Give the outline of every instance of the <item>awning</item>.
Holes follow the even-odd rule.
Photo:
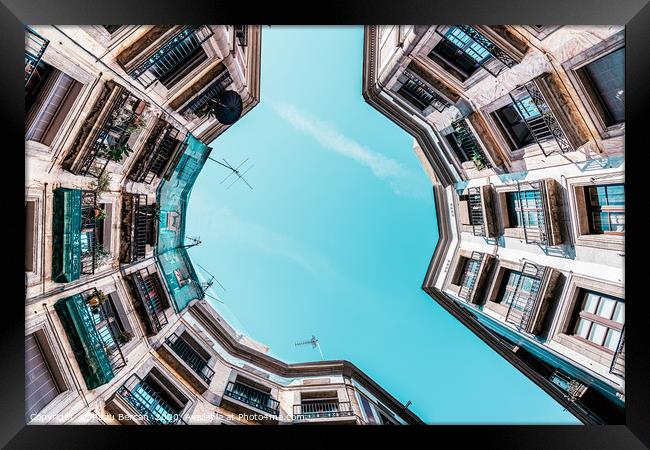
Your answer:
[[[82,191],[77,189],[59,188],[53,191],[54,196],[53,203],[53,227],[52,280],[56,282],[69,282],[79,279],[81,272],[81,205]]]
[[[104,344],[95,326],[90,310],[81,294],[59,300],[54,306],[61,321],[88,389],[91,390],[108,382],[115,376],[104,347]]]

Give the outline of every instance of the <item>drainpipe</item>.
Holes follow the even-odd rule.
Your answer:
[[[47,206],[47,187],[48,183],[45,181],[43,191],[43,207],[42,218],[41,241],[41,295],[45,295],[45,263],[44,265],[45,257],[45,232],[46,228]]]

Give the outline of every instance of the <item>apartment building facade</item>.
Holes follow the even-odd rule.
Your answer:
[[[585,423],[622,423],[624,419],[625,380],[624,209],[624,97],[625,29],[617,26],[438,26],[367,26],[365,32],[363,91],[365,100],[415,137],[414,148],[433,184],[440,238],[423,282],[424,291]]]
[[[218,111],[224,104],[244,115],[259,102],[261,31],[260,26],[227,25],[175,26],[38,26],[26,28],[25,78],[26,86],[26,268],[26,422],[33,424],[196,424],[313,423],[386,424],[422,423],[417,417],[347,360],[288,365],[267,355],[268,348],[234,331],[205,299],[205,286],[196,274],[186,250],[184,222],[189,193],[210,152],[208,145],[238,119]]]

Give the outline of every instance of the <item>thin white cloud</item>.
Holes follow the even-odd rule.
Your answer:
[[[370,169],[377,178],[388,181],[391,188],[397,195],[408,195],[414,190],[405,188],[404,184],[409,184],[414,180],[415,176],[399,162],[372,150],[341,133],[328,123],[310,115],[290,104],[273,104],[274,108],[279,115],[296,129],[309,135],[323,147],[353,160]]]

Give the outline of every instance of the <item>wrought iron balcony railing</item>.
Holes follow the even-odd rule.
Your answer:
[[[485,254],[474,251],[471,255],[465,266],[460,285],[459,296],[465,300],[469,300],[473,293],[478,278],[481,265]]]
[[[406,78],[398,93],[404,97],[410,103],[421,111],[423,111],[429,106],[433,107],[436,111],[441,112],[446,108],[452,105],[437,92],[409,70],[405,70],[402,75]]]
[[[95,129],[93,138],[76,151],[84,152],[78,169],[72,172],[80,175],[98,178],[102,175],[110,161],[120,162],[127,156],[130,149],[127,143],[131,135],[135,130],[143,125],[141,121],[141,100],[120,86],[114,88],[117,94],[112,103],[108,112],[103,118],[100,123],[96,123],[92,128]],[[83,147],[87,145],[85,153]]]
[[[114,331],[109,322],[106,305],[91,305],[91,301],[98,299],[98,291],[94,287],[82,293],[60,300],[55,304],[55,308],[65,330],[88,389],[93,389],[110,381],[118,370],[125,366],[126,362]]]
[[[563,153],[573,151],[573,147],[568,139],[566,134],[549,105],[547,100],[537,84],[536,80],[531,80],[520,87],[510,92],[510,96],[515,107],[519,115],[525,123],[529,131],[545,156],[558,152]],[[528,109],[523,105],[521,100],[529,97],[534,106],[532,111]]]
[[[334,400],[325,400],[321,401],[305,402],[293,406],[293,419],[297,421],[301,420],[338,417],[353,416],[353,413],[350,402],[341,402]]]
[[[97,267],[98,259],[98,254],[101,250],[101,245],[97,241],[98,220],[97,217],[98,206],[96,202],[96,193],[92,191],[82,191],[81,204],[81,274],[94,274]]]
[[[216,78],[197,95],[178,111],[187,119],[191,120],[195,117],[204,117],[207,113],[208,104],[229,86],[233,81],[227,69],[221,72]]]
[[[625,331],[624,326],[619,341],[611,363],[609,372],[623,377],[625,374]]]
[[[246,25],[234,25],[234,34],[240,46],[245,47],[247,46],[248,40],[248,26]]]
[[[549,206],[546,193],[546,185],[542,180],[523,183],[517,182],[517,201],[519,210],[520,222],[523,229],[526,243],[534,243],[546,246],[550,244],[549,228],[550,224],[550,215]],[[528,188],[522,190],[522,186]]]
[[[463,151],[469,155],[471,159],[475,164],[478,170],[481,170],[485,168],[491,168],[492,166],[489,160],[483,151],[479,143],[473,133],[464,119],[460,119],[452,123],[452,128],[454,131],[453,136],[458,146],[463,149]]]
[[[149,273],[148,267],[135,272],[130,276],[135,286],[141,313],[145,321],[150,334],[157,334],[168,322],[164,309],[161,297],[162,293],[162,287],[156,273]]]
[[[143,418],[148,424],[161,425],[187,425],[179,413],[164,400],[154,386],[141,378],[136,374],[132,374],[118,389],[116,393],[132,406]]]
[[[141,83],[144,88],[148,88],[156,81],[168,75],[190,60],[195,51],[208,39],[214,34],[209,26],[205,25],[199,26],[193,25],[184,27],[181,31],[174,36],[170,38],[153,54],[147,58],[130,72],[130,75]]]
[[[447,26],[440,26],[436,28],[436,33],[439,35],[452,46],[466,52],[470,58],[492,75],[496,77],[504,70],[512,67],[518,63],[517,61],[491,40],[474,27],[470,25],[456,25],[451,27]],[[463,39],[461,41],[443,30],[449,31],[450,28],[455,28],[461,32]],[[463,49],[458,48],[462,44]]]
[[[169,124],[166,124],[157,130],[147,143],[140,159],[135,165],[129,177],[135,181],[151,184],[156,177],[162,177],[167,166],[181,144],[180,138],[180,131]]]
[[[176,333],[173,333],[164,340],[174,352],[180,358],[197,374],[209,385],[215,372],[208,366],[208,361],[203,357],[181,336],[176,335]]]
[[[541,287],[543,278],[546,271],[546,267],[533,264],[529,262],[525,262],[519,276],[515,290],[511,298],[510,304],[506,316],[506,322],[510,323],[516,326],[518,330],[528,330],[531,320],[538,308],[541,298]]]
[[[469,211],[472,229],[474,236],[486,236],[485,223],[482,203],[481,190],[477,187],[468,188],[468,197]]]
[[[25,45],[25,85],[29,82],[49,43],[49,41],[34,31],[34,30],[26,26]]]
[[[279,415],[279,401],[271,397],[269,393],[259,390],[238,382],[228,382],[223,395],[242,402],[273,415]]]

